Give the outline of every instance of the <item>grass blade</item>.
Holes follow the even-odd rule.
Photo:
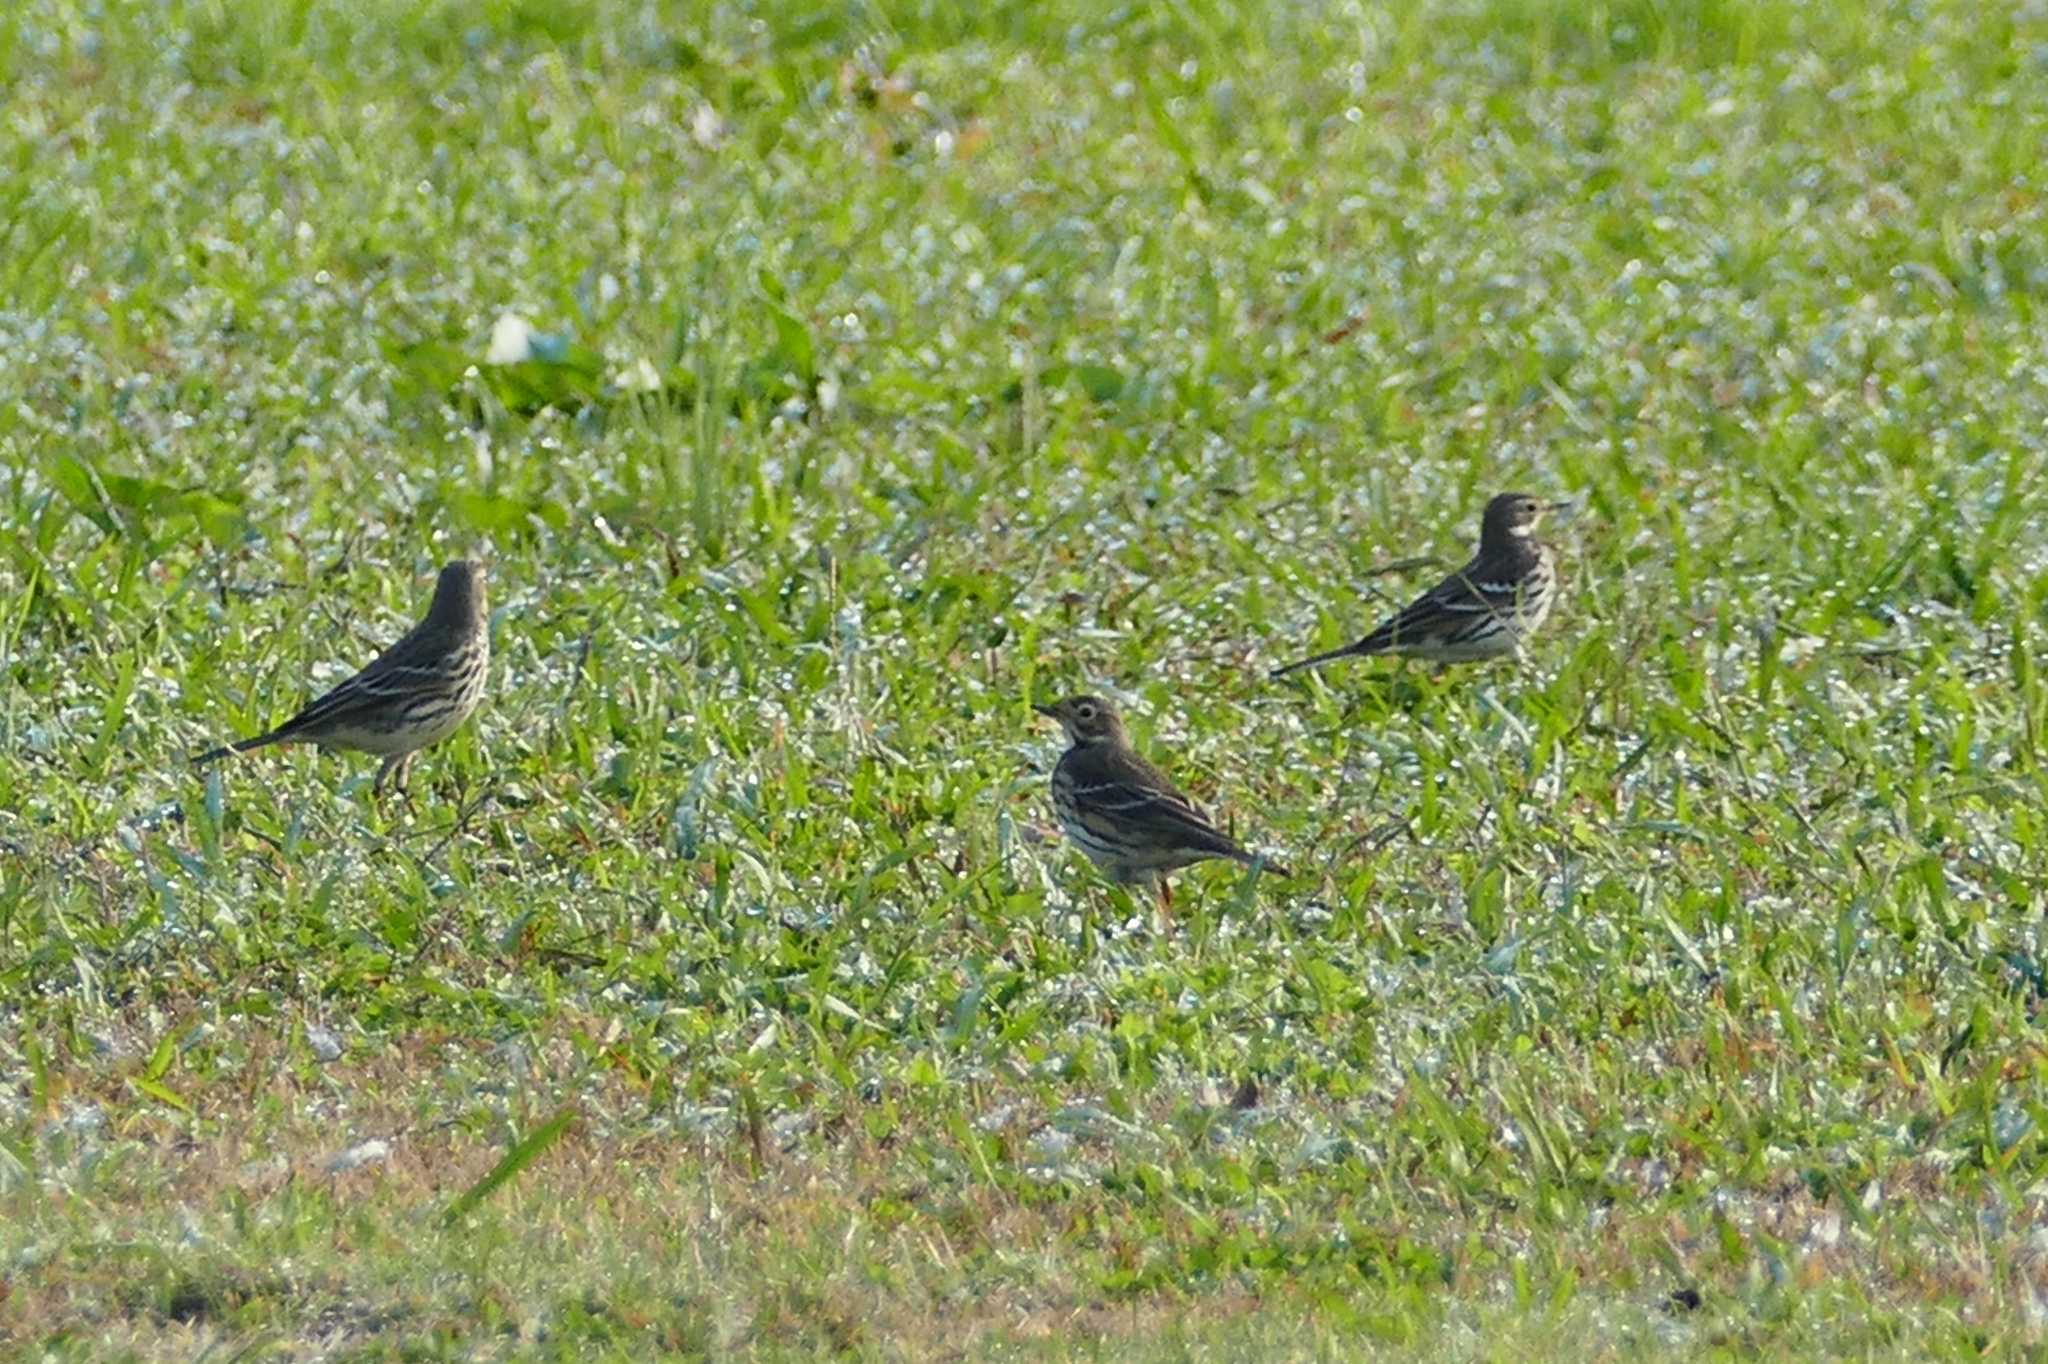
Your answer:
[[[543,1124],[514,1145],[490,1171],[456,1198],[444,1215],[444,1222],[453,1223],[466,1215],[503,1185],[516,1176],[565,1134],[579,1114],[574,1105],[565,1105]]]

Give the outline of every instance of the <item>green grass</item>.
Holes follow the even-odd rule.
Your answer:
[[[2039,645],[2048,637],[2048,20],[2037,6],[1441,0],[1392,10],[1335,3],[746,5],[25,0],[0,23],[0,914],[0,1351],[53,1360],[220,1358],[1979,1358],[2046,1349],[2048,826]],[[414,807],[371,802],[372,761],[283,749],[194,773],[187,753],[282,716],[404,627],[447,557],[491,557],[497,666],[488,708],[416,769]],[[1053,837],[1044,783],[1057,746],[1028,703],[1085,684],[1122,697],[1143,745],[1298,878],[1193,869],[1164,936]],[[1376,573],[1402,557],[1463,553],[1485,496],[1509,485],[1586,501],[1560,529],[1572,591],[1527,665],[1445,674],[1367,663],[1275,685],[1268,666],[1352,637],[1430,572]],[[503,312],[544,333],[538,360],[480,365]]]

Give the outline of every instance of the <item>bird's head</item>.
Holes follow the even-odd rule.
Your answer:
[[[429,612],[429,619],[453,627],[481,622],[488,614],[484,570],[480,563],[468,560],[455,560],[441,570]]]
[[[1123,739],[1123,727],[1118,713],[1108,700],[1094,695],[1079,695],[1049,704],[1033,705],[1036,712],[1060,723],[1071,744],[1080,745],[1117,741]]]
[[[1486,506],[1483,518],[1481,536],[1482,545],[1502,546],[1533,535],[1546,514],[1570,506],[1569,502],[1550,502],[1527,493],[1507,492],[1493,497]]]

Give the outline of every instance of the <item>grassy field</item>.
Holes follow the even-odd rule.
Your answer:
[[[2048,635],[2048,11],[2037,5],[1488,0],[1364,3],[604,4],[591,0],[22,0],[0,24],[0,1356],[58,1360],[396,1358],[1624,1359],[2005,1357],[2048,1350],[2048,806],[2040,645]],[[497,659],[486,709],[417,767],[412,805],[371,800],[374,761],[291,748],[195,772],[186,754],[283,717],[405,628],[446,558],[489,556]],[[1086,685],[1122,699],[1141,743],[1293,880],[1211,865],[1185,874],[1171,932],[1058,841],[1045,788],[1059,742],[1029,703]],[[1484,497],[1508,486],[1585,503],[1559,528],[1570,593],[1526,664],[1444,673],[1370,662],[1273,684],[1269,666],[1352,637],[1468,547]],[[531,325],[526,360],[485,364],[510,315]]]

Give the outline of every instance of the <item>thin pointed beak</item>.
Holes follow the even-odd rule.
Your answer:
[[[1041,716],[1058,720],[1057,707],[1053,705],[1033,703],[1032,709]]]

